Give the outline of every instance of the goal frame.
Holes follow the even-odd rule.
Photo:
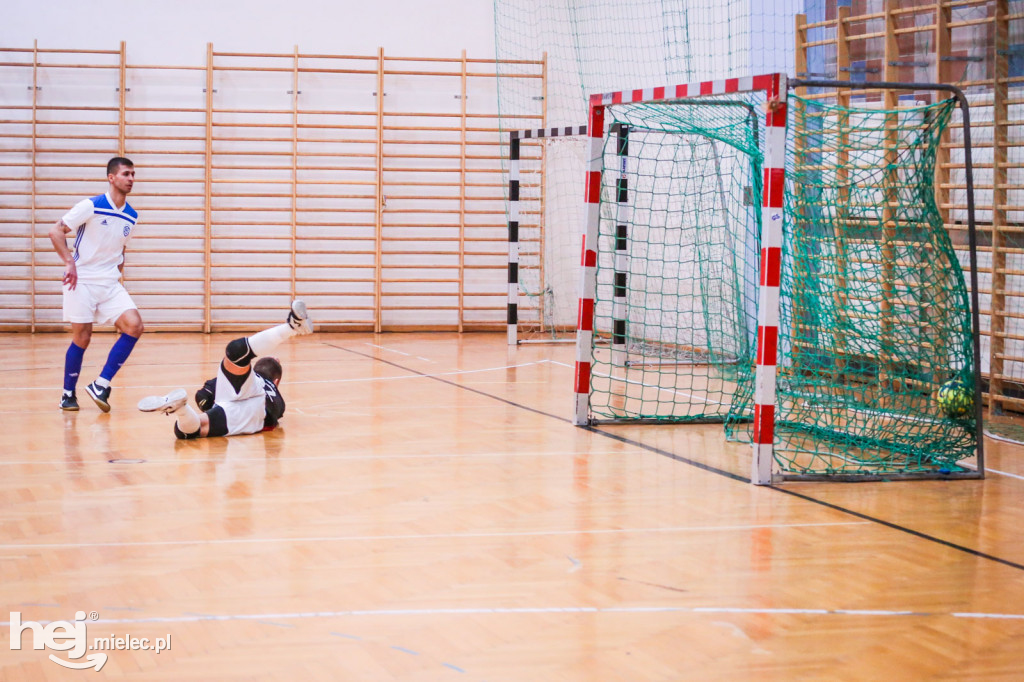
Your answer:
[[[763,173],[762,224],[758,294],[757,339],[754,397],[752,484],[765,485],[772,483],[777,345],[780,308],[781,261],[785,174],[787,74],[775,73],[749,77],[715,80],[591,95],[589,102],[588,135],[590,139],[589,164],[585,186],[585,221],[582,253],[580,294],[577,323],[573,423],[580,426],[590,424],[590,407],[591,351],[594,332],[594,316],[597,285],[597,247],[603,167],[604,119],[606,107],[617,104],[671,101],[694,98],[764,91],[768,105],[765,115],[766,132]]]
[[[520,181],[521,165],[520,150],[521,140],[534,139],[581,137],[587,137],[587,125],[517,130],[508,131],[509,166],[508,193],[508,222],[507,241],[508,251],[507,282],[508,286],[507,299],[507,344],[513,346],[527,341],[519,339],[518,329],[519,317],[519,273]],[[563,340],[538,340],[533,343],[565,343],[574,342],[574,338]],[[540,227],[542,238],[548,228],[542,214]],[[542,248],[541,261],[544,257]]]
[[[768,486],[773,482],[776,396],[784,210],[788,90],[800,87],[821,87],[839,90],[894,89],[912,91],[948,91],[957,100],[963,116],[974,367],[975,371],[976,468],[973,472],[913,473],[885,478],[969,478],[984,478],[984,464],[979,296],[977,265],[977,241],[968,101],[960,89],[949,84],[882,82],[861,83],[833,80],[790,79],[786,74],[778,73],[743,78],[734,78],[590,95],[588,116],[589,160],[584,192],[585,210],[576,342],[573,424],[580,426],[590,425],[590,388],[597,279],[597,243],[600,219],[600,199],[603,177],[604,116],[607,107],[617,104],[665,102],[742,93],[764,92],[766,98],[761,241],[759,248],[758,299],[752,443],[751,484]],[[831,476],[831,480],[878,480],[870,475]],[[805,476],[781,474],[775,480],[822,479],[821,475]]]
[[[983,384],[981,358],[980,292],[978,275],[976,209],[974,190],[972,145],[969,102],[962,90],[955,85],[943,83],[882,81],[874,82],[856,82],[827,79],[797,79],[789,79],[788,87],[792,89],[814,87],[842,90],[862,90],[940,91],[950,93],[956,101],[962,116],[966,205],[968,236],[968,251],[972,338],[972,349],[975,378],[973,390],[976,431],[976,466],[974,471],[945,473],[938,476],[925,473],[915,474],[885,475],[885,479],[899,478],[905,480],[930,479],[985,479],[983,411]],[[881,477],[857,476],[833,476],[830,480],[880,480]],[[783,480],[822,480],[822,476],[785,475]]]

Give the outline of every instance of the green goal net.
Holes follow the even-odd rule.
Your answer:
[[[694,421],[725,421],[740,383],[749,384],[757,324],[756,309],[761,204],[763,112],[756,102],[737,98],[715,98],[670,103],[615,105],[605,111],[614,133],[605,138],[602,203],[599,227],[590,409],[595,421],[613,420]],[[619,147],[622,137],[627,141],[627,154]]]
[[[495,0],[494,6],[500,124],[503,131],[587,125],[587,100],[591,94],[761,73],[794,71],[794,15],[803,9],[803,0],[636,0],[621,3],[604,0]],[[525,340],[571,336],[576,322],[583,215],[581,196],[588,159],[587,138],[559,136],[524,140],[522,146],[519,223],[519,338]]]
[[[977,430],[974,406],[975,373],[969,297],[964,276],[935,200],[935,157],[957,101],[951,99],[928,106],[908,106],[890,110],[861,106],[843,107],[790,96],[785,233],[776,410],[776,461],[784,471],[799,474],[881,474],[963,470],[960,463],[975,453]]]
[[[977,430],[974,406],[975,372],[969,298],[962,271],[935,200],[934,171],[936,155],[956,100],[885,110],[867,104],[845,108],[791,95],[786,158],[787,171],[775,414],[775,465],[787,477],[944,474],[967,471],[962,462],[975,454]],[[754,395],[765,110],[754,94],[607,106],[604,144],[589,405],[593,423],[723,421],[731,438],[749,441]]]
[[[622,4],[599,0],[495,0],[499,110],[502,131],[586,125],[590,95],[620,91],[626,104],[605,101],[592,345],[575,359],[589,370],[577,384],[577,421],[725,422],[729,438],[749,439],[754,409],[759,302],[774,286],[759,290],[763,172],[767,162],[764,93],[655,101],[645,93],[660,86],[793,72],[794,16],[803,9],[803,0],[639,0]],[[774,444],[775,471],[787,477],[968,474],[979,443],[974,398],[977,372],[969,297],[958,257],[976,257],[966,244],[953,245],[935,201],[935,158],[955,104],[951,100],[924,107],[903,99],[892,111],[877,106],[877,94],[789,96]],[[544,335],[567,331],[575,321],[582,277],[580,258],[584,216],[584,177],[592,160],[587,138],[562,137],[523,144],[520,232],[528,236],[518,273],[522,316]],[[589,380],[585,402],[580,387]]]

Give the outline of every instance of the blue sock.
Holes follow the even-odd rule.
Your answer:
[[[72,342],[69,347],[66,353],[64,379],[64,390],[69,392],[75,390],[82,365],[85,349]]]
[[[99,376],[108,381],[112,380],[116,373],[120,369],[131,353],[138,339],[127,334],[122,333],[116,341],[111,349],[104,367]]]

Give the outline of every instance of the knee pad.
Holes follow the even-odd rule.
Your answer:
[[[205,382],[204,386],[197,390],[195,397],[195,402],[202,412],[206,412],[210,410],[215,403],[215,393],[216,379],[212,379]]]
[[[232,341],[226,346],[225,355],[227,359],[236,365],[241,366],[248,366],[256,356],[252,351],[246,338],[239,338]]]
[[[214,393],[204,387],[197,390],[195,397],[195,401],[197,405],[202,412],[208,411],[214,405]]]
[[[175,422],[174,427],[174,433],[177,438],[186,440],[191,439],[196,439],[200,437],[200,431],[198,428],[194,433],[186,434],[180,430],[177,422]]]
[[[227,424],[226,414],[220,405],[215,405],[208,413],[209,421],[208,436],[213,437],[224,436],[228,435],[229,430]]]

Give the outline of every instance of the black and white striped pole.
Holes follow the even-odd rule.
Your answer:
[[[519,243],[520,141],[515,130],[510,137],[509,158],[510,162],[509,181],[508,257],[507,337],[508,345],[517,345],[517,340],[519,277],[518,271],[519,263]]]
[[[508,253],[508,278],[507,327],[508,345],[518,344],[518,330],[519,260],[520,186],[521,163],[520,148],[521,140],[560,137],[581,137],[587,135],[587,126],[568,126],[562,127],[509,131],[509,172]],[[549,227],[542,224],[541,229]]]
[[[627,357],[627,295],[629,262],[628,241],[629,207],[628,178],[628,126],[620,124],[615,126],[617,159],[619,163],[619,174],[616,186],[616,215],[612,319],[613,323],[612,338],[612,367],[625,368]]]

